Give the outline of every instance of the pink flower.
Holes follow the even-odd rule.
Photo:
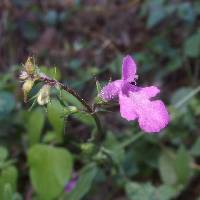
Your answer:
[[[67,183],[64,189],[65,192],[71,192],[75,187],[77,183],[78,179],[78,177],[76,173],[73,173],[71,180]]]
[[[148,132],[158,132],[165,127],[166,127],[169,122],[169,115],[167,110],[164,104],[161,100],[152,100],[151,98],[156,96],[160,91],[156,86],[144,87],[140,87],[133,85],[138,77],[136,74],[136,64],[132,58],[129,55],[123,58],[122,69],[122,78],[107,84],[102,90],[100,94],[101,98],[106,101],[118,99],[120,106],[120,110],[121,116],[129,121],[137,119],[140,127],[143,131]]]

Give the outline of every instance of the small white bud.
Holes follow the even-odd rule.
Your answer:
[[[48,85],[44,85],[40,90],[38,93],[37,101],[39,105],[43,105],[47,104],[50,100],[50,86]]]
[[[28,94],[31,90],[33,86],[34,82],[32,79],[27,79],[24,83],[22,87],[22,89],[24,93],[24,102],[28,101],[27,100],[27,96]]]
[[[27,72],[25,71],[21,71],[21,73],[19,77],[21,80],[26,80],[28,77],[29,76]]]
[[[32,58],[30,57],[29,56],[24,66],[24,68],[29,75],[32,75],[34,73],[35,69],[35,67],[32,61]]]

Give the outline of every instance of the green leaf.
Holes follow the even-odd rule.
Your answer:
[[[77,118],[78,120],[84,124],[85,124],[89,126],[94,126],[95,122],[94,123],[94,119],[89,113],[85,112],[78,112],[74,114],[73,113],[73,117]]]
[[[13,196],[13,199],[11,200],[23,200],[21,195],[19,193],[15,193]]]
[[[95,164],[93,163],[84,167],[81,171],[75,188],[69,193],[65,195],[64,199],[67,200],[79,200],[83,198],[89,191],[92,185],[94,179],[97,173],[97,168]]]
[[[200,14],[200,2],[199,1],[195,1],[197,2],[194,2],[194,9],[197,14]]]
[[[176,157],[175,163],[176,175],[177,173],[179,183],[185,184],[188,180],[189,179],[191,170],[190,169],[190,162],[191,160],[189,154],[185,148],[184,146],[181,146],[178,151]]]
[[[55,141],[56,137],[55,139],[56,133],[53,131],[47,131],[44,136],[42,141],[45,143],[53,143],[51,142]]]
[[[191,151],[190,151],[193,156],[200,156],[200,136],[193,145],[191,149]]]
[[[13,195],[12,189],[10,184],[6,184],[4,187],[3,196],[3,200],[13,200],[13,197],[12,199]]]
[[[129,200],[153,200],[154,192],[154,188],[150,185],[152,184],[148,183],[147,184],[142,186],[137,183],[133,182],[128,182],[126,185],[126,193]]]
[[[55,26],[58,20],[58,13],[54,10],[48,10],[48,11],[44,17],[45,23],[51,26]]]
[[[161,80],[166,76],[172,73],[178,69],[182,67],[182,63],[183,59],[182,60],[181,56],[177,55],[173,55],[173,59],[170,60],[162,70],[157,73],[156,78],[156,79]]]
[[[106,140],[104,144],[104,146],[108,149],[109,149],[110,152],[113,160],[117,163],[118,163],[118,164],[122,162],[125,156],[125,154],[124,149],[120,146],[120,142],[116,139],[115,135],[111,132],[110,131],[107,135]]]
[[[73,70],[77,70],[81,67],[81,63],[79,59],[71,59],[73,60],[69,61],[69,68]]]
[[[28,120],[27,124],[26,128],[27,127],[28,138],[31,145],[32,145],[39,142],[41,134],[42,134],[42,130],[44,125],[45,120],[45,116],[43,110],[39,109],[37,109],[31,112]]]
[[[0,146],[0,162],[1,162],[7,159],[8,155],[8,152],[6,148],[2,146]]]
[[[102,88],[98,80],[96,80],[96,85],[97,93],[99,94],[101,92]]]
[[[189,57],[196,58],[200,55],[200,33],[198,33],[200,32],[196,33],[191,36],[185,41],[184,46],[184,50],[185,54]]]
[[[159,23],[166,17],[167,13],[164,6],[163,7],[162,2],[154,1],[152,1],[150,5],[150,11],[147,21],[147,26],[148,28],[152,28],[153,27]]]
[[[8,92],[6,92],[2,91],[1,93],[0,91],[0,119],[1,119],[5,118],[9,113],[10,115],[10,112],[14,109],[15,105],[15,100],[13,95]]]
[[[177,177],[175,168],[174,164],[174,160],[168,155],[165,153],[161,154],[161,155],[159,159],[159,167],[160,175],[162,179],[162,180],[165,184],[174,185],[177,181]]]
[[[36,23],[35,23],[31,21],[25,21],[18,27],[20,27],[22,35],[24,38],[30,41],[32,41],[36,40],[39,35],[39,29]],[[25,2],[24,0],[22,1]]]
[[[178,189],[173,187],[174,186],[165,185],[161,185],[163,186],[160,186],[158,191],[159,195],[159,200],[170,200],[178,193]]]
[[[188,87],[184,87],[180,88],[174,92],[171,96],[171,102],[172,106],[176,109],[174,113],[173,112],[174,116],[177,116],[188,113],[188,105],[189,101],[187,101],[183,103],[182,104],[183,99],[184,99],[193,91],[192,88]],[[190,98],[192,98],[191,96]]]
[[[180,18],[185,21],[189,23],[193,23],[195,20],[196,14],[194,8],[190,2],[182,2],[184,3],[180,3],[177,8],[177,13]]]
[[[45,74],[48,76],[57,80],[60,80],[61,78],[61,73],[59,69],[54,67],[48,68],[43,66],[39,68],[41,69],[40,70]]]
[[[77,98],[75,97],[71,94],[65,91],[62,91],[62,99],[70,104],[75,106],[81,110],[84,108],[82,104],[81,104],[79,100],[75,99]]]
[[[172,187],[165,185],[163,185],[157,188],[155,187],[150,183],[140,184],[133,182],[128,182],[126,185],[126,193],[129,200],[171,200],[174,195],[176,194],[176,189]]]
[[[17,181],[18,174],[17,170],[14,166],[10,166],[2,170],[0,177],[0,199],[4,199],[4,190],[6,185],[10,185],[12,191],[14,192],[16,191]]]
[[[72,159],[71,155],[66,149],[62,148],[58,148],[46,145],[41,145],[37,144],[32,147],[31,148],[28,153],[28,161],[30,168],[30,175],[33,186],[36,191],[41,199],[44,200],[50,200],[58,197],[64,189],[64,188],[66,184],[69,180],[72,172]]]
[[[54,129],[56,133],[56,138],[57,142],[62,142],[63,138],[64,122],[64,109],[62,105],[57,100],[53,100],[49,103],[48,104],[47,108],[48,112],[48,118],[50,123]]]

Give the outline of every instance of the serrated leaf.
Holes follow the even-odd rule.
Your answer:
[[[40,144],[32,146],[28,153],[28,161],[30,168],[30,173],[31,181],[35,190],[39,196],[42,200],[49,200],[57,198],[61,193],[63,191],[66,184],[69,180],[72,172],[72,157],[71,155],[66,149],[62,148],[54,147],[46,145],[38,145]]]
[[[97,173],[97,168],[95,164],[93,163],[84,167],[81,171],[79,176],[78,181],[74,189],[69,193],[65,195],[64,199],[67,200],[81,200],[89,191],[92,185],[92,183]]]

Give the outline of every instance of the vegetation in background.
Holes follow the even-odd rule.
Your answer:
[[[12,0],[0,2],[0,65],[1,69],[0,80],[0,136],[1,140],[0,157],[0,200],[19,199],[68,199],[72,200],[87,199],[95,199],[116,200],[121,199],[140,200],[167,200],[196,199],[200,198],[199,188],[200,152],[200,100],[199,96],[200,86],[200,34],[199,30],[200,4],[198,0],[190,1],[155,0],[151,1],[122,0],[116,1],[59,1],[55,3],[51,1]],[[106,135],[104,142],[104,147],[99,153],[92,156],[96,148],[87,140],[95,130],[94,122],[89,115],[76,110],[82,110],[82,106],[72,95],[64,93],[60,94],[53,90],[51,94],[53,99],[47,106],[38,106],[31,98],[25,105],[18,77],[21,66],[28,56],[34,56],[43,66],[39,66],[42,72],[78,90],[81,95],[90,102],[97,93],[95,85],[96,80],[105,80],[99,84],[103,87],[109,80],[119,78],[121,73],[121,57],[131,52],[139,66],[138,73],[143,78],[139,80],[139,84],[144,86],[150,83],[158,86],[163,90],[161,94],[170,111],[171,121],[169,127],[159,134],[153,135],[141,134],[136,122],[129,123],[122,120],[115,108],[109,112],[101,111],[106,117],[102,118]],[[71,192],[66,192],[65,188],[72,178],[74,173],[78,176],[76,185]],[[39,83],[30,93],[29,97],[36,95],[42,87]],[[61,94],[63,101],[58,101]]]

